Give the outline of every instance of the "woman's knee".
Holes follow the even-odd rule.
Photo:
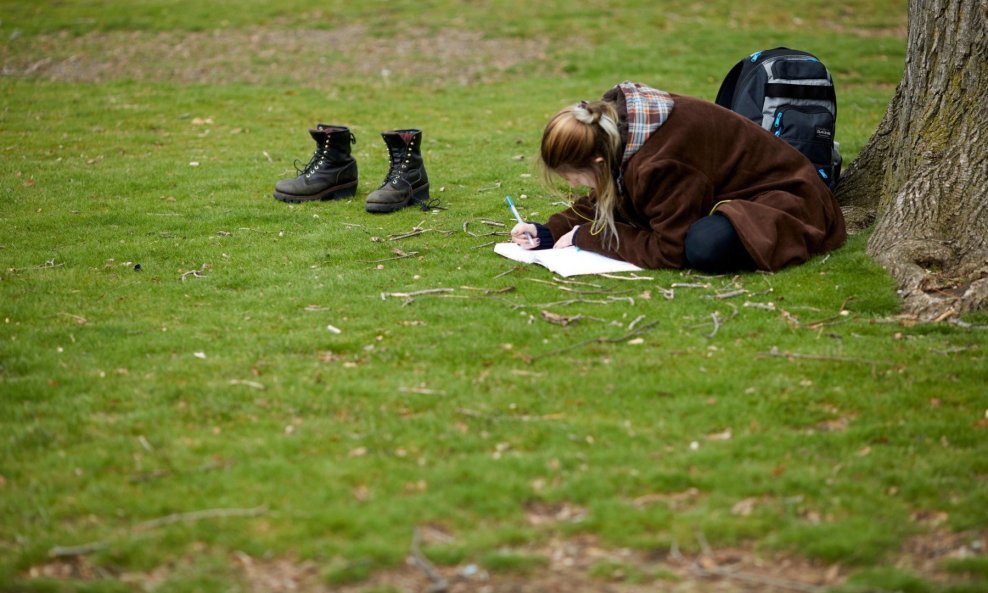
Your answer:
[[[703,271],[714,272],[736,271],[756,268],[754,262],[745,249],[734,227],[725,216],[714,214],[702,218],[689,227],[685,240],[685,256],[689,267]]]

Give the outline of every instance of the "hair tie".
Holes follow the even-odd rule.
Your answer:
[[[593,112],[592,114],[588,108],[590,104],[586,101],[582,101],[574,105],[572,112],[573,117],[579,122],[588,125],[595,123]]]

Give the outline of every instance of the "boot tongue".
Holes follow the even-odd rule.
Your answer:
[[[314,129],[310,129],[309,132],[311,136],[320,146],[329,134],[329,131],[321,127]]]
[[[405,144],[410,144],[414,137],[414,133],[410,132],[400,132],[399,135],[402,139]]]

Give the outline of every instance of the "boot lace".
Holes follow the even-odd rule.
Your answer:
[[[309,176],[320,167],[325,158],[328,154],[328,145],[317,148],[314,152],[308,163],[304,167],[300,168],[299,165],[300,162],[297,158],[292,165],[296,168],[297,176]]]
[[[317,147],[309,161],[304,167],[299,167],[300,161],[296,159],[292,164],[296,170],[297,176],[307,176],[318,170],[322,163],[329,158],[330,143],[327,141],[322,145]],[[349,140],[351,144],[356,144],[356,136],[351,132],[349,132]]]
[[[382,182],[382,187],[390,183],[396,185],[401,178],[401,167],[405,154],[401,151],[396,150],[390,153],[390,163],[389,168]]]

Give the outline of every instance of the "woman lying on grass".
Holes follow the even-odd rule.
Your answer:
[[[847,236],[839,205],[810,162],[798,151],[745,118],[719,106],[694,98],[671,94],[628,81],[609,90],[601,100],[573,105],[552,116],[543,133],[540,156],[548,178],[559,176],[573,187],[588,187],[591,192],[564,211],[550,217],[546,224],[518,223],[512,230],[512,240],[523,247],[540,249],[576,246],[648,268],[691,268],[714,273],[759,269],[774,271],[840,246]]]

